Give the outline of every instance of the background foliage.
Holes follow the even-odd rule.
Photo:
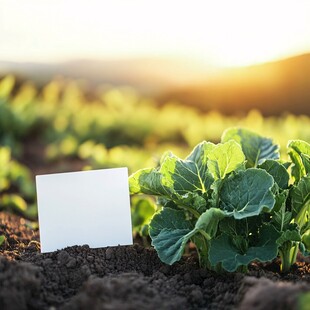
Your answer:
[[[159,163],[159,159],[164,151],[170,150],[182,159],[198,143],[203,140],[219,143],[221,134],[226,128],[234,126],[243,126],[266,136],[271,136],[285,153],[287,140],[294,139],[310,140],[310,118],[305,115],[282,114],[276,117],[265,117],[257,110],[252,110],[246,114],[241,114],[236,111],[235,115],[227,116],[214,110],[205,112],[180,102],[170,101],[163,105],[158,105],[154,99],[143,97],[130,87],[122,87],[102,86],[90,93],[83,82],[59,78],[51,81],[40,89],[28,80],[18,84],[15,78],[9,74],[0,81],[0,208],[13,210],[24,213],[31,218],[36,219],[34,175],[42,173],[62,172],[75,170],[127,166],[131,173],[143,167],[156,167]],[[136,231],[141,231],[143,222],[138,221],[140,226]],[[147,210],[152,210],[151,205]]]

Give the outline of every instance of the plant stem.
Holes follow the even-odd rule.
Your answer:
[[[209,260],[208,254],[210,245],[208,240],[201,234],[195,234],[192,240],[196,246],[197,251],[199,259],[199,263],[202,268],[204,268],[220,273],[224,272],[224,270],[219,263],[215,266],[212,266]]]
[[[216,186],[213,188],[215,197],[214,198],[215,203],[214,207],[217,208],[218,208],[219,204],[219,192],[221,191],[222,183],[223,185],[222,179],[220,179],[216,181]]]
[[[295,242],[295,246],[291,249],[291,264],[292,266],[295,262],[296,263],[297,256],[299,248],[299,242]]]
[[[279,250],[279,252],[281,260],[281,272],[287,273],[290,269],[291,266],[289,256],[289,251],[287,251]]]
[[[199,234],[195,234],[197,235],[193,236],[193,240],[196,246],[197,251],[199,259],[199,263],[201,267],[209,269],[211,269],[211,265],[209,260],[208,257],[208,251],[209,245],[208,247],[208,242],[204,236]]]
[[[281,260],[281,271],[285,273],[289,272],[291,268],[291,267],[296,261],[298,251],[298,247],[299,243],[297,242],[293,242],[289,241],[285,243],[279,248],[279,253]]]
[[[199,212],[195,210],[194,209],[184,205],[179,205],[181,204],[177,205],[184,210],[185,210],[191,213],[194,217],[198,219],[200,216]]]
[[[237,269],[238,272],[243,273],[244,273],[244,274],[248,272],[248,267],[243,265],[244,266],[239,266]]]
[[[200,229],[199,232],[204,236],[206,240],[210,240],[211,239],[210,235],[206,232],[204,230]]]

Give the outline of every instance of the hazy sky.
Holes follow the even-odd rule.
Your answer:
[[[245,65],[272,60],[310,51],[310,0],[303,0],[211,0],[192,1],[172,0],[71,0],[0,0],[0,60],[27,61],[56,61],[64,59],[85,58],[162,56],[187,57],[215,65],[228,66]]]

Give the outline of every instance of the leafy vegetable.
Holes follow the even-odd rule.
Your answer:
[[[152,200],[151,199],[134,197],[134,199],[132,199],[132,205],[131,214],[133,230],[136,233],[144,237],[148,235],[148,225],[153,215],[156,210],[156,206]]]
[[[304,176],[310,173],[310,144],[304,141],[298,140],[294,140],[289,142],[288,146],[289,150],[288,153],[290,156],[293,163],[292,171],[292,175],[295,179],[296,183],[297,182]]]
[[[233,215],[235,219],[240,219],[261,214],[264,211],[271,211],[275,203],[275,199],[271,190],[274,184],[274,180],[268,173],[262,170],[252,168],[240,172],[226,179],[225,180],[219,194],[220,200],[220,208],[226,211],[227,215]]]
[[[233,141],[228,141],[227,143],[216,145],[210,152],[207,156],[208,160],[207,163],[208,169],[215,179],[224,179],[226,175],[233,171],[238,170],[239,166],[241,168],[245,160],[245,157],[239,145]]]
[[[258,168],[266,170],[273,178],[275,182],[281,189],[287,189],[289,184],[289,179],[290,177],[284,165],[283,165],[277,161],[273,160],[265,160],[262,164],[258,166]]]
[[[262,137],[255,133],[246,129],[240,128],[233,128],[224,132],[222,139],[223,143],[232,139],[236,141],[240,144],[245,155],[247,160],[247,167],[257,167],[257,165],[263,163],[267,159],[279,159],[279,149],[278,145],[274,144],[271,139]]]
[[[257,260],[265,262],[271,260],[276,257],[278,249],[276,241],[279,235],[275,229],[271,226],[264,225],[261,229],[259,235],[259,239],[255,240],[255,244],[252,246],[250,240],[245,240],[246,244],[246,248],[244,251],[231,239],[232,237],[222,233],[219,237],[215,238],[210,249],[209,257],[212,265],[214,265],[218,263],[222,263],[223,268],[228,271],[234,271],[240,266],[247,266],[251,261]]]
[[[207,268],[226,271],[245,270],[250,262],[256,260],[264,262],[280,256],[282,260],[282,270],[287,272],[295,261],[299,247],[305,256],[310,253],[310,220],[310,205],[309,144],[302,141],[291,141],[287,149],[293,163],[283,163],[279,160],[279,148],[271,139],[262,137],[246,129],[240,128],[231,128],[224,133],[221,143],[215,144],[204,141],[197,145],[186,159],[181,159],[169,152],[164,155],[158,168],[140,170],[130,176],[130,194],[142,193],[156,196],[160,211],[153,216],[149,225],[149,230],[153,245],[162,261],[170,265],[181,259],[183,252],[188,241],[195,242],[201,265]],[[291,165],[292,175],[295,181],[291,184],[289,170]]]

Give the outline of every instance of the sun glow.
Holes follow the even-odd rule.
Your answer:
[[[222,18],[225,24],[220,24],[215,31],[214,50],[217,54],[214,57],[216,62],[225,66],[238,66],[249,65],[277,59],[300,53],[310,49],[310,4],[307,5],[308,9],[302,10],[294,5],[289,5],[289,1],[283,1],[279,3],[278,1],[262,1],[258,2],[248,1],[241,6],[235,7],[236,2],[234,0],[223,13]]]
[[[219,0],[168,1],[122,0],[107,1],[97,0],[51,0],[31,0],[24,2],[13,0],[0,0],[0,59],[26,61],[46,61],[77,58],[130,57],[185,57],[218,66],[243,66],[282,58],[310,51],[310,1],[275,0],[271,1]]]

